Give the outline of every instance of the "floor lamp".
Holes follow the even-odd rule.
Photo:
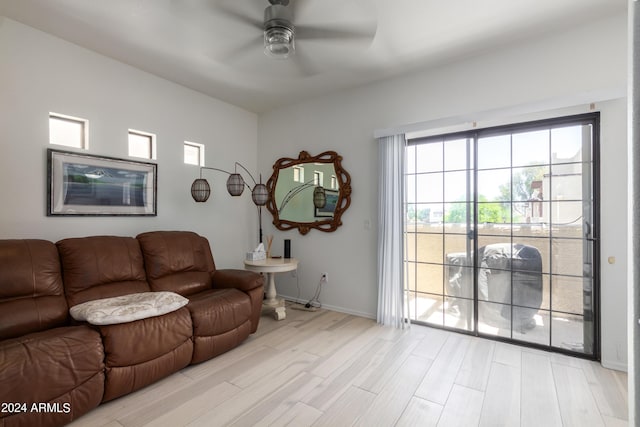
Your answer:
[[[228,193],[232,196],[241,196],[246,186],[252,192],[252,201],[256,206],[258,211],[259,225],[259,241],[261,244],[263,239],[262,222],[262,207],[267,203],[269,196],[266,185],[262,183],[260,174],[260,182],[256,182],[255,178],[251,174],[242,164],[235,162],[234,172],[230,172],[222,169],[210,167],[200,167],[200,177],[193,182],[191,188],[191,195],[196,202],[206,202],[211,194],[211,189],[207,180],[202,177],[202,170],[213,170],[229,174],[226,185]],[[249,176],[253,182],[253,188],[249,185],[237,170],[238,167],[242,168]]]

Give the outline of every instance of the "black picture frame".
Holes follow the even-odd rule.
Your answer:
[[[75,152],[47,149],[47,216],[157,216],[157,164]]]

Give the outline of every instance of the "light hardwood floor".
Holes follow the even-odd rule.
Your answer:
[[[324,310],[313,312],[299,311],[288,307],[286,320],[278,321],[263,315],[258,332],[237,348],[212,360],[188,368],[144,389],[100,406],[74,423],[72,427],[89,426],[127,427],[142,426],[367,426],[627,426],[627,374],[602,368],[598,363],[414,325],[407,331],[381,327],[372,320]]]

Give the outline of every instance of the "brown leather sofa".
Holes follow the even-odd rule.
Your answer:
[[[261,277],[251,272],[243,270],[216,270],[209,244],[206,239],[194,233],[176,232],[146,232],[137,236],[144,258],[149,283],[152,291],[171,291],[188,298],[189,302],[187,306],[193,326],[193,341],[194,347],[191,363],[197,363],[214,357],[235,347],[257,330],[263,298],[263,287],[257,284]]]
[[[76,419],[99,404],[142,388],[191,364],[205,361],[237,346],[257,329],[263,294],[263,284],[261,275],[242,270],[216,270],[207,239],[191,232],[156,231],[142,234],[136,237],[96,236],[61,240],[55,244],[42,240],[0,240],[0,406],[0,426],[59,426]],[[175,292],[189,299],[186,306],[166,314],[119,324],[93,325],[74,321],[69,315],[69,308],[87,301],[136,293],[162,290]]]

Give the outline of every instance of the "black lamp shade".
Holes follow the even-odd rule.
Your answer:
[[[252,199],[254,203],[258,206],[262,206],[266,205],[269,197],[267,188],[265,184],[259,183],[261,184],[256,184],[252,192]]]
[[[321,208],[325,207],[326,203],[326,194],[324,188],[320,186],[316,186],[314,189],[313,196],[313,202],[315,207],[317,208]]]
[[[239,196],[242,194],[245,187],[245,181],[239,173],[230,174],[226,184],[229,194],[233,196]]]
[[[199,178],[193,181],[191,188],[191,194],[193,198],[196,202],[205,202],[209,197],[211,193],[210,187],[206,179]]]

